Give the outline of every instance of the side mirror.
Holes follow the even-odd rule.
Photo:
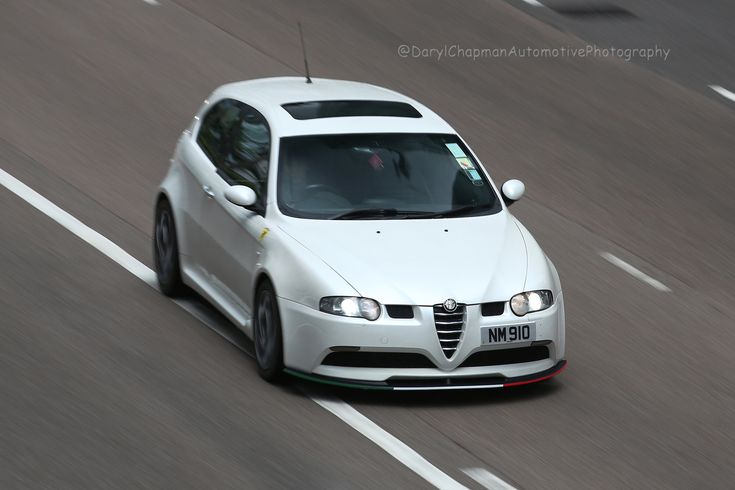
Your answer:
[[[525,191],[525,185],[520,180],[512,179],[505,182],[502,186],[501,191],[503,195],[503,200],[507,206],[509,206],[522,197]]]
[[[235,185],[227,188],[224,193],[225,198],[230,202],[236,205],[244,207],[249,207],[256,203],[257,197],[253,189],[249,187],[241,185]]]

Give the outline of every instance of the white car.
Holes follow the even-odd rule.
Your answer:
[[[226,84],[213,92],[181,136],[156,201],[154,240],[155,266],[161,290],[168,295],[181,294],[185,285],[197,291],[253,339],[259,373],[270,382],[285,373],[328,383],[366,388],[407,390],[505,387],[545,380],[565,368],[565,324],[563,296],[557,271],[531,235],[506,209],[525,192],[523,184],[515,179],[504,183],[501,195],[479,160],[449,124],[422,104],[388,89],[358,82],[282,77]]]

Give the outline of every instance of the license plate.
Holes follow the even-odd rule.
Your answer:
[[[484,344],[504,344],[535,341],[536,335],[536,328],[534,323],[524,324],[505,326],[496,326],[484,328],[482,334]]]

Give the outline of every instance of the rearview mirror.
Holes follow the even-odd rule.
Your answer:
[[[255,204],[257,198],[254,190],[249,187],[241,185],[235,185],[227,188],[224,193],[225,198],[230,202],[236,205],[241,206],[246,208]]]
[[[503,200],[507,206],[509,206],[522,197],[525,191],[525,185],[520,180],[512,179],[505,182],[502,186],[501,191],[503,195]]]

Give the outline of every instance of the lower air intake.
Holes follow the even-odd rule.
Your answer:
[[[434,368],[436,367],[424,354],[414,353],[380,352],[359,351],[355,352],[346,352],[331,352],[322,362],[323,365],[339,366],[344,367],[377,368]]]
[[[459,367],[468,367],[489,366],[524,363],[542,360],[549,358],[549,350],[547,346],[534,346],[496,350],[489,350],[476,352],[467,358]]]

